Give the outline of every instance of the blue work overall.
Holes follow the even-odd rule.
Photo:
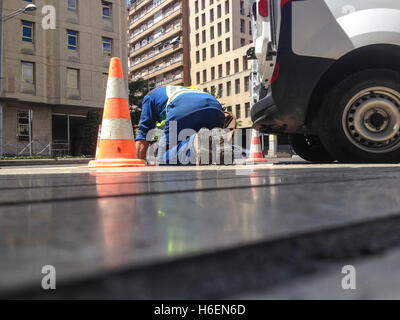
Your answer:
[[[221,105],[212,95],[198,90],[177,86],[165,86],[157,88],[149,93],[143,100],[141,119],[136,140],[145,140],[148,132],[156,127],[156,123],[165,121],[164,136],[161,138],[159,151],[164,149],[164,152],[158,152],[158,163],[168,165],[177,165],[188,164],[188,159],[193,146],[194,134],[182,141],[176,141],[176,145],[170,145],[170,122],[175,120],[177,127],[177,136],[183,129],[191,129],[197,132],[203,128],[212,129],[218,127],[223,127],[224,121],[224,113]],[[183,164],[181,159],[186,159]]]

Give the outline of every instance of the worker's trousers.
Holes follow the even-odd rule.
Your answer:
[[[201,106],[197,105],[193,113],[181,112],[183,108],[187,108],[188,104],[180,104],[168,109],[166,123],[163,137],[160,139],[157,160],[160,165],[193,165],[194,154],[193,143],[196,132],[203,128],[211,129],[216,128],[222,128],[224,124],[224,114],[221,106],[215,99],[215,103],[208,101],[207,105]],[[179,115],[186,114],[183,116]]]

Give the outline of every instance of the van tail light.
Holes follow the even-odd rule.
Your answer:
[[[271,85],[278,79],[280,70],[280,64],[281,63],[277,62],[274,69],[270,82]]]
[[[259,14],[263,17],[268,17],[269,13],[268,8],[268,0],[259,0],[259,5],[258,3],[259,9]]]
[[[292,1],[290,0],[281,0],[281,9],[287,4]]]

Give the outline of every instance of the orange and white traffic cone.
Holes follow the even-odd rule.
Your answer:
[[[252,131],[252,135],[250,151],[250,155],[246,162],[248,164],[264,163],[268,162],[268,160],[264,158],[261,147],[261,142],[259,136],[259,134],[257,130],[253,129]]]
[[[106,99],[104,109],[100,140],[98,148],[96,152],[97,155],[96,160],[89,162],[89,168],[114,167],[136,167],[145,166],[146,162],[140,159],[136,159],[136,151],[134,138],[129,109],[128,96],[125,85],[121,62],[119,58],[111,58],[107,87]]]

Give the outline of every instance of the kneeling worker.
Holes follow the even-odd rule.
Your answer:
[[[158,162],[162,164],[195,164],[186,160],[191,157],[193,159],[194,142],[196,135],[194,134],[182,141],[178,141],[171,143],[170,138],[171,129],[177,128],[173,138],[178,137],[180,132],[186,129],[190,129],[197,132],[204,128],[211,130],[215,128],[222,128],[225,120],[224,112],[220,103],[211,95],[202,91],[195,89],[178,86],[165,86],[154,89],[143,100],[142,110],[139,128],[136,138],[137,157],[141,159],[145,159],[150,142],[146,139],[148,132],[156,127],[156,123],[165,122],[164,136],[161,138],[158,157]]]

